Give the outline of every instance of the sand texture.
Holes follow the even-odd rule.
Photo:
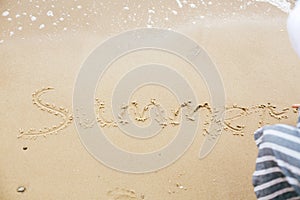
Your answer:
[[[280,1],[280,4],[249,0],[237,1],[178,1],[174,0],[158,1],[85,1],[81,0],[63,1],[5,1],[0,1],[0,72],[0,108],[1,112],[0,129],[0,200],[20,199],[25,200],[53,199],[124,200],[184,200],[255,199],[251,181],[257,152],[252,133],[258,128],[267,124],[284,123],[295,125],[297,116],[290,106],[294,103],[299,103],[300,92],[298,85],[300,70],[300,60],[292,50],[286,30],[287,13],[293,2]],[[198,155],[203,142],[210,134],[209,129],[213,115],[219,110],[212,104],[209,90],[204,79],[193,71],[191,64],[172,54],[155,50],[144,50],[133,52],[114,61],[99,81],[93,100],[97,121],[90,121],[88,117],[79,124],[84,128],[98,125],[112,143],[126,151],[143,153],[155,151],[165,146],[175,137],[184,117],[192,123],[198,125],[196,137],[189,149],[173,164],[155,172],[138,174],[126,173],[111,169],[94,158],[86,149],[82,143],[75,127],[76,116],[85,114],[78,109],[74,110],[72,104],[74,85],[81,66],[93,50],[105,40],[122,32],[136,28],[161,28],[173,30],[189,37],[205,50],[217,68],[222,79],[226,97],[225,117],[217,144],[206,158],[199,160]],[[179,101],[172,92],[159,85],[147,85],[136,90],[124,105],[120,105],[120,117],[114,118],[111,109],[112,91],[120,79],[133,68],[148,63],[158,63],[170,66],[186,79],[195,93],[197,102]],[[130,124],[146,127],[152,120],[149,112],[151,108],[164,109],[167,116],[156,119],[161,129],[156,136],[146,139],[136,139],[122,133],[120,127]],[[193,122],[195,116],[199,117],[199,122]],[[182,112],[187,112],[191,115],[183,116]]]

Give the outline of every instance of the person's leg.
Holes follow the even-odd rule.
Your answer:
[[[253,184],[255,193],[258,199],[298,199],[300,200],[300,115],[298,117],[297,128],[285,125],[280,125],[266,126],[257,130],[254,135],[257,146],[259,150],[256,162],[256,169],[253,175]],[[300,57],[300,0],[298,0],[294,9],[289,15],[287,23],[287,27],[291,43],[298,56]],[[299,106],[297,106],[300,114]]]
[[[254,190],[258,199],[300,199],[300,124],[300,116],[297,124],[297,128],[290,126],[281,124],[262,127],[256,131],[254,137],[259,150],[256,162],[256,169],[253,175],[253,182]]]

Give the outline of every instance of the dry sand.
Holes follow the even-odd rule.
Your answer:
[[[300,61],[290,47],[285,25],[287,14],[271,4],[248,1],[202,1],[186,4],[181,0],[182,7],[174,0],[163,1],[127,2],[119,1],[111,2],[81,1],[20,1],[16,2],[0,1],[0,12],[5,16],[0,16],[1,97],[0,146],[0,200],[23,199],[33,200],[46,199],[157,200],[240,199],[255,199],[251,182],[251,176],[254,170],[257,151],[253,138],[253,133],[260,125],[279,122],[268,113],[276,114],[293,103],[298,103],[300,94],[298,83],[300,71]],[[82,145],[73,122],[67,123],[69,118],[65,119],[66,127],[58,130],[57,134],[45,134],[37,138],[25,137],[18,137],[20,128],[26,132],[31,128],[51,127],[60,123],[67,114],[63,112],[56,116],[46,111],[42,111],[32,103],[32,93],[46,87],[53,87],[55,91],[49,91],[40,97],[41,102],[55,103],[57,110],[61,106],[68,109],[68,113],[72,114],[72,96],[74,84],[81,65],[93,49],[107,38],[124,31],[148,26],[162,28],[170,28],[188,36],[206,50],[222,76],[226,94],[227,118],[237,115],[241,118],[226,121],[224,131],[214,149],[205,159],[199,160],[198,155],[202,143],[207,135],[205,131],[206,110],[198,111],[203,118],[199,124],[197,136],[191,147],[178,161],[164,169],[152,173],[142,174],[129,174],[110,169],[92,157]],[[195,77],[192,72],[186,71],[190,66],[174,56],[153,51],[143,51],[129,55],[113,64],[100,83],[96,95],[101,101],[109,102],[111,97],[111,89],[121,75],[132,66],[149,62],[165,63],[173,67],[188,79],[197,93],[198,103],[210,102],[208,91],[201,77]],[[125,136],[115,127],[107,127],[103,128],[107,137],[124,149],[137,152],[153,151],[167,144],[176,134],[177,126],[168,126],[157,137],[141,141]],[[137,100],[142,107],[155,97],[168,111],[178,108],[179,104],[171,93],[160,87],[148,86],[134,93],[131,100]],[[277,116],[288,116],[279,121],[295,125],[296,117],[292,110],[286,110]],[[110,105],[106,105],[105,119],[111,119]],[[250,113],[246,114],[239,108],[233,109],[234,105],[247,108]],[[258,105],[277,105],[275,110],[271,107],[263,109]],[[235,131],[227,125],[229,121],[232,128],[243,129]]]

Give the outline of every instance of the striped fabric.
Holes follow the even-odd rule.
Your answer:
[[[289,199],[294,200],[300,200],[300,116],[296,128],[288,125],[280,124],[269,126],[265,126],[257,130],[254,135],[257,146],[259,150],[256,162],[256,169],[253,175],[253,182],[254,190],[258,200],[264,200],[274,199],[279,200],[285,200]]]

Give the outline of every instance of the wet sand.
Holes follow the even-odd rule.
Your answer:
[[[230,4],[229,0],[220,5],[213,1],[211,5],[206,1],[206,5],[187,3],[181,9],[176,1],[167,1],[159,5],[154,2],[133,3],[125,4],[120,2],[112,3],[102,3],[73,1],[64,4],[59,2],[28,2],[21,5],[2,1],[0,13],[10,8],[8,16],[1,16],[0,26],[2,34],[0,40],[1,74],[0,85],[2,90],[0,105],[2,116],[0,124],[0,154],[0,199],[94,199],[121,200],[162,199],[166,200],[199,199],[255,199],[251,182],[251,176],[254,170],[257,151],[253,138],[253,132],[260,126],[270,123],[284,123],[295,125],[297,115],[289,108],[291,104],[299,101],[300,92],[297,87],[298,75],[300,71],[300,61],[290,46],[285,26],[287,14],[274,6],[266,3],[248,1]],[[196,137],[190,148],[178,161],[164,169],[148,174],[129,174],[110,169],[92,157],[81,143],[72,118],[75,112],[72,108],[72,96],[75,81],[81,65],[94,48],[107,38],[126,30],[149,26],[161,28],[170,28],[188,36],[204,48],[217,67],[222,77],[226,95],[226,114],[221,137],[213,150],[205,159],[199,160],[198,156],[201,145],[209,133],[205,131],[209,125],[211,112],[206,108],[201,108],[196,114],[201,116]],[[136,101],[139,106],[135,114],[133,105],[130,117],[140,126],[148,125],[147,112],[140,114],[152,97],[165,108],[170,118],[167,125],[157,136],[147,140],[140,141],[122,134],[118,127],[106,125],[103,128],[106,136],[115,144],[128,151],[147,152],[161,148],[174,138],[180,124],[170,124],[176,121],[174,113],[183,102],[178,102],[172,93],[158,86],[148,86],[135,92],[129,102]],[[100,117],[105,122],[113,118],[110,109],[111,91],[118,79],[134,65],[140,65],[149,62],[163,63],[173,67],[190,81],[198,100],[194,106],[206,103],[213,109],[210,101],[209,92],[202,78],[194,75],[189,64],[182,61],[176,56],[153,51],[144,51],[134,53],[115,62],[105,74],[99,83],[96,93],[99,102],[104,102],[105,110]],[[20,135],[20,129],[27,135],[32,127],[33,138]],[[38,91],[49,87],[54,88],[37,97]],[[53,11],[53,16],[47,16],[49,10]],[[95,111],[102,104],[95,104]],[[32,22],[32,15],[38,18]],[[19,12],[22,17],[15,17]],[[37,100],[35,105],[32,99]]]

